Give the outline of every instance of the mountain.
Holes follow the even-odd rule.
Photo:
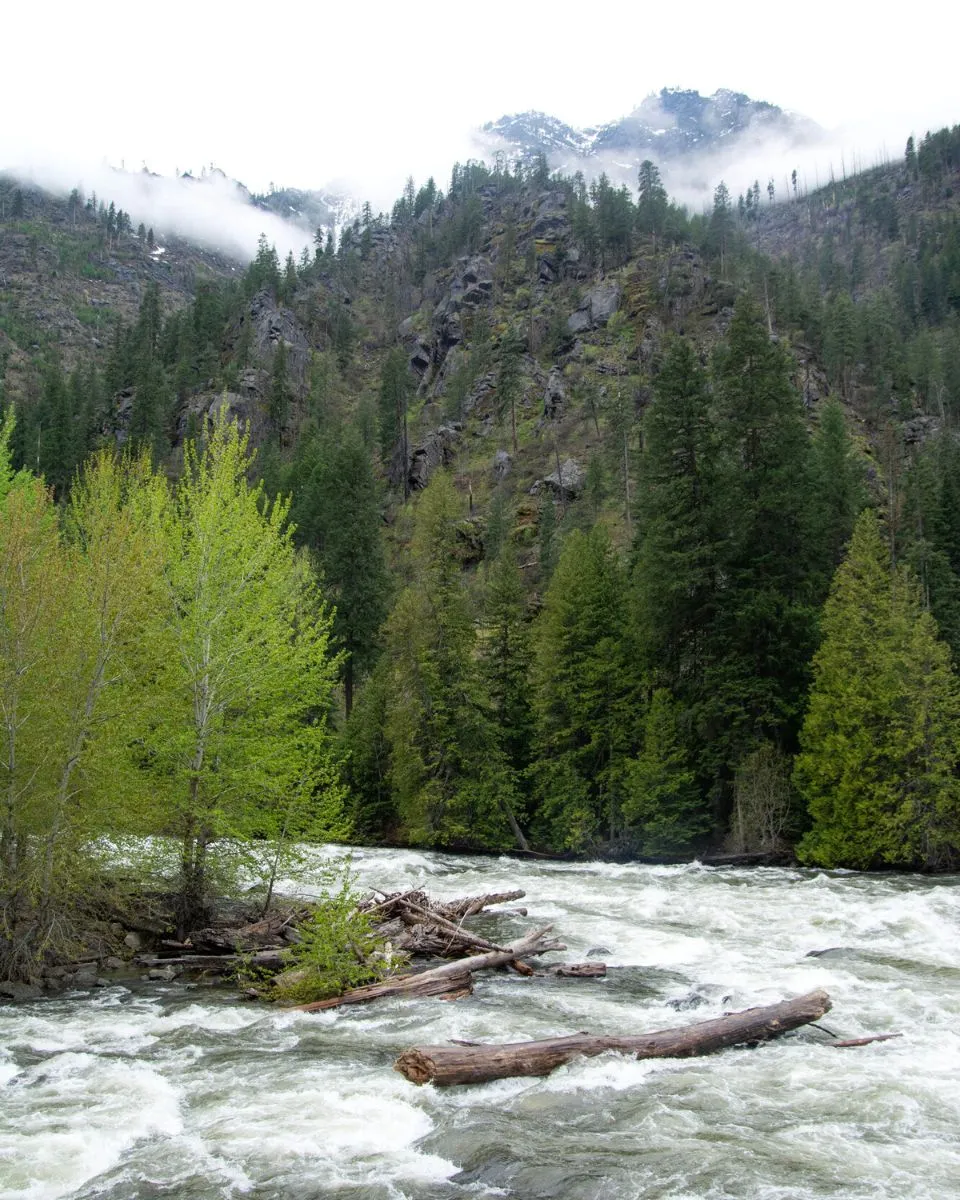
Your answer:
[[[794,146],[816,141],[823,133],[814,122],[767,102],[754,100],[742,93],[721,88],[710,97],[693,90],[665,88],[647,98],[626,117],[600,126],[578,129],[544,113],[532,111],[506,116],[484,125],[477,135],[480,147],[490,156],[500,151],[529,162],[544,154],[552,168],[594,175],[608,163],[614,168],[635,168],[646,157],[663,164],[677,158],[703,152],[726,152],[735,144],[739,149],[762,144],[773,136]]]
[[[319,228],[334,231],[338,230],[351,221],[359,214],[360,206],[356,200],[347,194],[338,191],[289,188],[274,188],[269,193],[251,195],[250,201],[257,207],[274,213],[283,219],[301,226],[312,234]]]

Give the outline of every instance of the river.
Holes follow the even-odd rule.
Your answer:
[[[200,985],[139,982],[0,1008],[0,1199],[5,1200],[205,1200],[244,1196],[259,1200],[447,1200],[488,1197],[636,1200],[658,1197],[728,1200],[810,1200],[890,1197],[938,1200],[960,1193],[960,877],[875,876],[795,870],[544,863],[364,849],[353,860],[362,881],[389,890],[420,885],[443,897],[523,887],[530,916],[488,918],[485,927],[504,941],[536,923],[553,922],[575,961],[593,951],[614,969],[604,981],[480,976],[473,997],[455,1003],[398,1001],[315,1015],[286,1013],[234,1000],[227,991]],[[903,1030],[899,1040],[843,1051],[827,1046],[825,1033],[810,1028],[772,1043],[695,1060],[640,1062],[613,1055],[572,1063],[544,1080],[517,1079],[445,1091],[411,1085],[391,1069],[395,1054],[410,1045],[449,1039],[514,1040],[580,1031],[642,1032],[774,1000],[823,986],[835,1002],[823,1025],[844,1036]]]

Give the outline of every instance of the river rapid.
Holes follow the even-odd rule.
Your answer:
[[[151,1198],[295,1200],[334,1196],[347,1200],[448,1200],[481,1197],[635,1200],[658,1197],[763,1200],[888,1197],[936,1200],[960,1194],[960,877],[877,876],[792,870],[521,862],[401,851],[360,851],[353,857],[361,882],[389,890],[421,886],[441,897],[525,887],[529,916],[485,917],[482,929],[503,940],[550,921],[570,949],[549,959],[582,960],[591,952],[614,968],[605,980],[479,975],[474,996],[457,1002],[395,1001],[314,1015],[279,1012],[202,985],[139,982],[0,1007],[0,1199],[5,1200],[147,1200]],[[823,1032],[808,1028],[769,1044],[694,1060],[643,1062],[612,1055],[571,1063],[544,1080],[516,1079],[445,1091],[409,1084],[391,1068],[403,1048],[455,1038],[501,1042],[577,1032],[639,1032],[686,1023],[823,986],[835,1002],[823,1025],[844,1037],[903,1030],[904,1038],[855,1049],[833,1050]]]

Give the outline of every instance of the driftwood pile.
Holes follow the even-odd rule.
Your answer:
[[[501,947],[463,927],[464,921],[494,906],[521,899],[526,894],[521,890],[487,894],[446,901],[431,900],[421,889],[388,894],[379,893],[359,906],[367,913],[375,925],[378,934],[389,942],[394,950],[418,957],[458,957],[474,954],[478,950],[495,950]],[[526,908],[512,910],[515,915],[526,916]]]
[[[267,972],[280,970],[285,964],[283,953],[298,937],[295,926],[311,912],[307,906],[280,908],[258,920],[234,924],[228,923],[192,931],[181,941],[169,938],[161,939],[156,952],[136,954],[134,961],[139,965],[154,969],[180,969],[188,971],[206,971],[216,974],[230,974],[241,964]]]

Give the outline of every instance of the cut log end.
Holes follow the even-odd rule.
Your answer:
[[[432,1080],[435,1072],[434,1065],[428,1056],[416,1049],[412,1049],[403,1053],[395,1062],[394,1069],[400,1073],[409,1081],[418,1085],[424,1085]],[[457,1043],[466,1046],[476,1046],[472,1043]]]

